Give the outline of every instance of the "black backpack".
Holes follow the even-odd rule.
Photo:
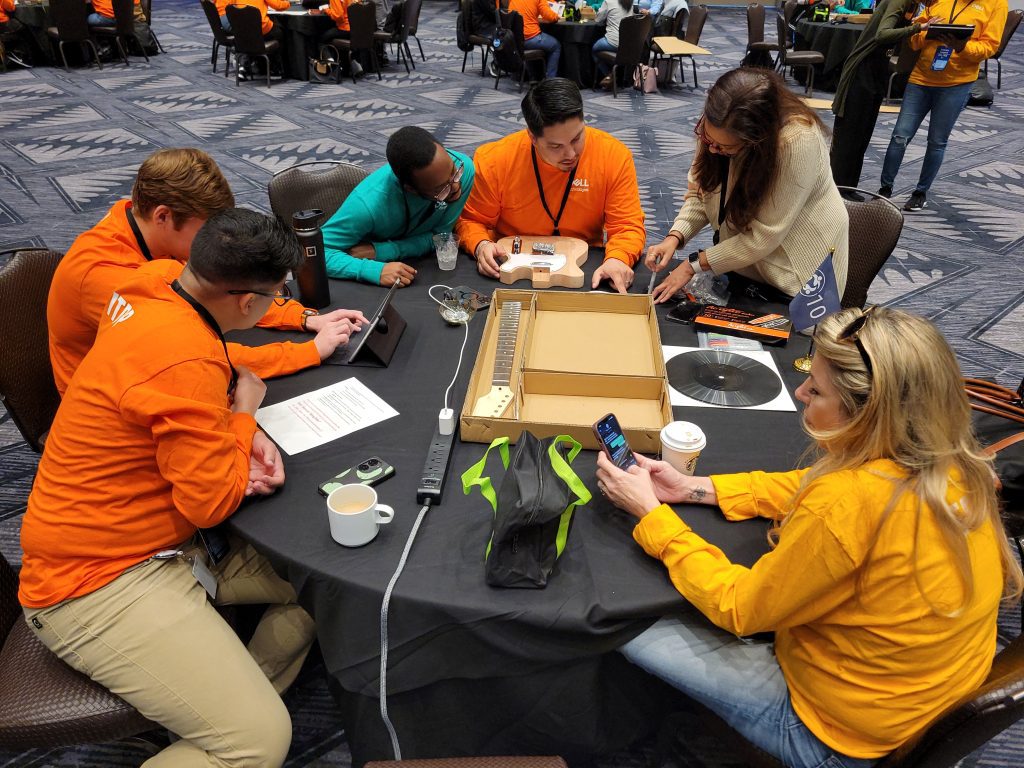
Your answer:
[[[994,92],[984,72],[980,72],[978,78],[971,88],[968,102],[968,106],[978,106],[991,107],[994,101]]]
[[[464,13],[460,10],[457,15],[456,22],[456,40],[458,49],[464,52],[471,52],[474,46],[468,40],[467,21],[464,17]]]
[[[502,17],[507,19],[507,26],[500,25],[496,28],[492,46],[493,59],[497,67],[508,73],[518,73],[523,65],[522,60],[517,49],[513,27],[517,21],[521,28],[522,19],[518,12],[502,12]]]

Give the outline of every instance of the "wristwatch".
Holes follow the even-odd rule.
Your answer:
[[[694,273],[697,274],[704,271],[700,261],[700,251],[695,251],[688,255],[688,261]]]
[[[304,309],[301,314],[300,324],[303,331],[307,331],[307,322],[309,317],[314,316],[318,316],[319,314],[318,310],[314,309]]]

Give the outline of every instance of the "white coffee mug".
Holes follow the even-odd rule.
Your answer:
[[[390,506],[379,504],[376,491],[367,485],[359,484],[350,484],[340,486],[331,492],[327,499],[327,507],[332,538],[340,544],[350,547],[364,546],[376,537],[379,525],[387,524],[393,519],[394,511]]]
[[[706,438],[700,427],[690,422],[676,421],[665,426],[661,432],[662,459],[670,464],[681,473],[692,476],[698,459],[702,451],[706,446]]]

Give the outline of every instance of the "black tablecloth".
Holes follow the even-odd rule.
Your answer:
[[[286,78],[308,81],[309,77],[308,66],[309,59],[319,57],[319,37],[328,29],[335,26],[335,22],[326,14],[312,15],[307,14],[297,15],[270,12],[270,18],[283,30],[282,51],[281,57],[283,68],[283,73]]]
[[[40,3],[23,3],[16,6],[11,16],[19,21],[27,27],[33,43],[33,64],[40,65],[57,63],[54,55],[46,29],[53,24],[49,11],[49,7]],[[74,57],[79,46],[75,45],[66,45],[66,50]]]
[[[558,39],[562,46],[561,57],[559,63],[559,75],[575,81],[580,87],[589,87],[593,85],[594,68],[592,58],[592,48],[594,43],[605,35],[605,25],[592,22],[576,22],[560,21],[541,23],[541,30]]]
[[[483,558],[492,510],[479,495],[462,496],[459,475],[482,455],[485,445],[456,442],[442,503],[429,511],[392,598],[390,620],[389,707],[407,758],[452,754],[497,754],[515,749],[581,756],[623,746],[652,727],[665,690],[611,652],[666,612],[694,613],[671,586],[660,563],[646,556],[631,539],[632,519],[614,509],[601,495],[577,511],[567,546],[545,590],[505,590],[488,587],[483,581]],[[489,291],[502,286],[477,274],[474,264],[462,257],[457,272],[439,272],[433,259],[421,261],[414,286],[397,291],[393,304],[409,324],[389,369],[323,367],[269,382],[266,405],[354,376],[398,410],[401,415],[317,449],[286,457],[287,483],[275,496],[250,502],[230,519],[235,529],[269,555],[296,587],[301,602],[315,617],[324,658],[343,711],[343,720],[356,763],[392,754],[377,711],[380,600],[418,512],[415,491],[443,397],[458,358],[464,330],[445,326],[426,290],[433,283],[466,284]],[[676,407],[674,416],[701,424],[710,439],[698,469],[703,473],[759,468],[781,470],[792,468],[805,443],[795,413]],[[378,487],[381,501],[396,508],[396,517],[366,548],[344,549],[330,538],[324,499],[316,493],[318,483],[374,454],[396,466],[396,476]],[[739,562],[750,564],[765,550],[765,522],[726,523],[715,510],[682,507],[688,522]],[[372,311],[383,296],[384,288],[332,280],[333,305]],[[458,414],[485,321],[474,318],[453,405]],[[775,355],[790,392],[801,382],[790,362],[807,348],[807,339],[798,336]],[[691,327],[662,322],[662,343],[696,346]],[[594,490],[595,452],[582,452],[573,466],[587,486]],[[246,341],[290,336],[259,329],[241,335]],[[587,277],[601,261],[597,252],[585,266]],[[616,354],[594,339],[594,354]],[[495,457],[490,474],[500,478],[500,465]]]
[[[866,24],[814,22],[802,18],[796,25],[797,34],[795,44],[795,50],[811,50],[821,52],[825,57],[824,64],[815,67],[814,85],[816,89],[834,92],[846,60],[852,52]],[[795,71],[800,78],[804,77],[805,68],[800,68]]]

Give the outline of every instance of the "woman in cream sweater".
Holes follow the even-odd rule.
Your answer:
[[[742,68],[725,73],[708,92],[705,109],[694,130],[699,142],[689,173],[684,204],[664,241],[649,248],[645,264],[656,272],[666,267],[680,248],[709,223],[715,231],[714,246],[694,252],[653,290],[656,302],[665,302],[687,284],[698,270],[720,274],[732,271],[756,282],[766,283],[793,297],[830,252],[834,252],[833,262],[840,295],[845,288],[848,260],[848,215],[831,175],[825,129],[819,118],[792,93],[777,74],[762,69]]]

